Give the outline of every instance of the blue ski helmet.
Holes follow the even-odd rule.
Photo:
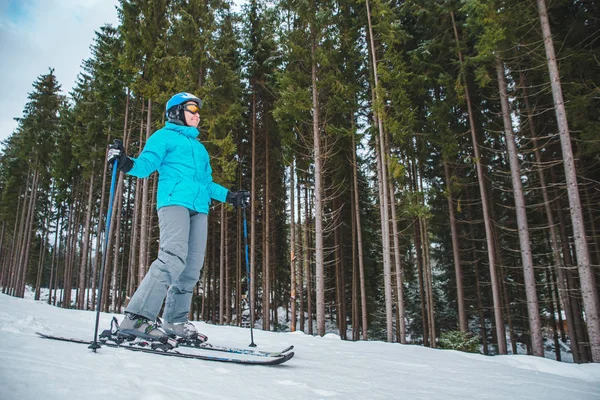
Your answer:
[[[190,93],[185,92],[181,92],[176,94],[170,98],[166,105],[166,115],[169,120],[176,120],[180,121],[187,126],[184,115],[183,104],[191,101],[195,102],[200,109],[202,107],[202,103],[201,99]]]

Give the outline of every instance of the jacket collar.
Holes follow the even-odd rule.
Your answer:
[[[200,132],[199,132],[198,128],[177,124],[170,121],[166,123],[165,128],[166,129],[170,130],[175,131],[184,135],[191,138],[196,138],[198,137]]]

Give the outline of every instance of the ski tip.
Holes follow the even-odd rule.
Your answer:
[[[294,350],[294,345],[290,345],[290,346],[281,351],[281,353],[286,353],[292,350],[293,348]]]
[[[290,352],[283,354],[282,357],[277,360],[279,362],[274,363],[274,365],[279,365],[288,361],[294,357],[295,353],[293,352]]]

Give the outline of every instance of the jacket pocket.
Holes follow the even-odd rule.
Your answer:
[[[168,194],[168,196],[167,201],[170,202],[173,194],[178,185],[181,183],[181,180],[177,180],[170,190]]]

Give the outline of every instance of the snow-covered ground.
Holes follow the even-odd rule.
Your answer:
[[[286,364],[274,367],[237,365],[166,357],[104,347],[94,354],[84,345],[40,339],[35,335],[36,331],[62,336],[92,339],[95,317],[94,312],[62,309],[28,299],[20,299],[0,294],[0,399],[70,400],[115,399],[320,399],[330,398],[363,399],[600,399],[600,364],[575,365],[523,355],[494,357],[380,342],[342,342],[337,335],[329,334],[321,338],[298,333],[277,333],[254,330],[255,341],[261,350],[279,350],[291,344],[295,346],[296,356]],[[215,344],[244,347],[250,343],[249,329],[211,325],[196,321],[196,326]],[[109,326],[113,314],[101,314],[101,330]]]

